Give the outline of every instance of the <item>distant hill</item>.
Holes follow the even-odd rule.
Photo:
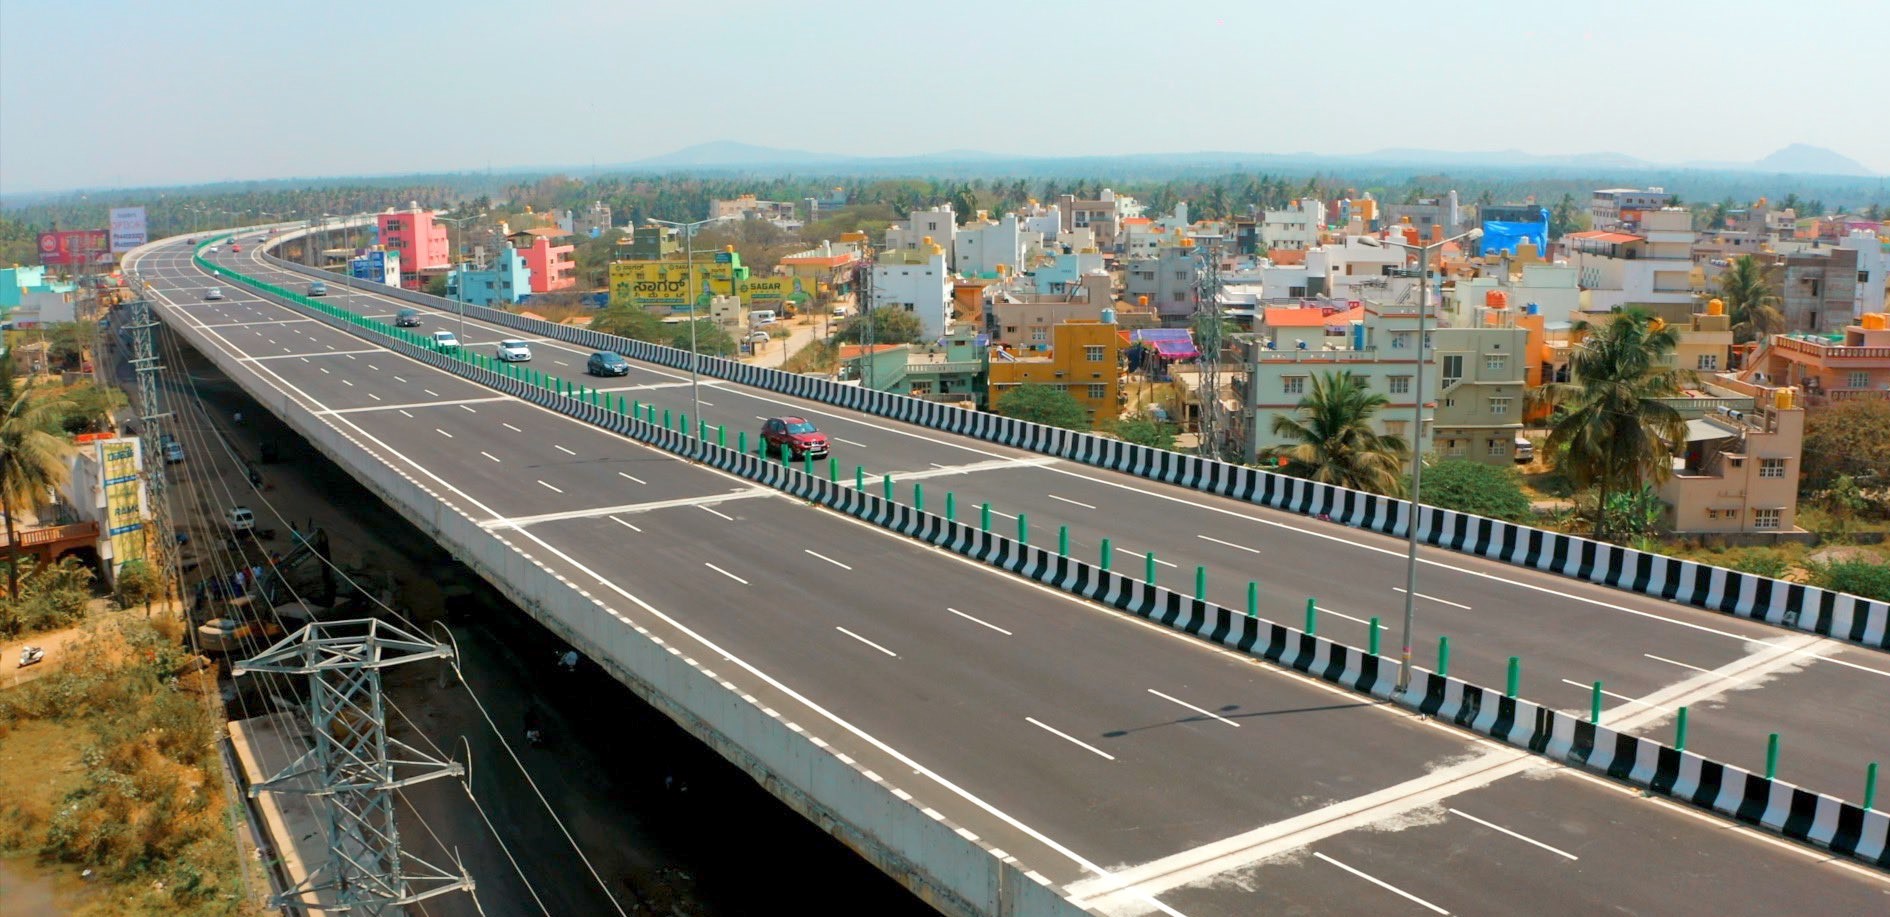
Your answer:
[[[1855,160],[1824,148],[1794,143],[1771,154],[1752,164],[1759,170],[1795,173],[1870,176],[1877,174]]]
[[[768,166],[839,162],[853,158],[798,150],[773,148],[725,140],[693,145],[670,153],[635,161],[629,165],[637,167],[672,169],[677,168]]]

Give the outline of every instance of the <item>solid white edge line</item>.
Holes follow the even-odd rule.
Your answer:
[[[565,492],[561,489],[548,483],[541,479],[537,479],[537,483],[557,493],[563,494]]]
[[[1451,606],[1467,611],[1472,610],[1471,606],[1440,598],[1420,592],[1416,594],[1418,598]],[[1393,587],[1393,591],[1401,594],[1407,591],[1402,587]]]
[[[1256,554],[1261,553],[1259,549],[1233,543],[1209,536],[1197,534],[1197,537],[1204,540],[1251,553]]]
[[[985,621],[954,608],[948,607],[947,611],[978,624],[1007,636],[1014,636],[1013,632]]]
[[[1048,498],[1069,504],[1093,510],[1098,508],[1094,505],[1066,498],[1053,494],[1045,494]]]
[[[1149,687],[1149,693],[1191,710],[1219,721],[1235,728],[1240,728],[1239,724],[1220,715],[1189,703],[1155,689]]]
[[[1712,674],[1712,670],[1650,653],[1642,653],[1644,657],[1676,666],[1692,670],[1696,672],[1707,674]]]
[[[889,656],[894,658],[898,658],[898,654],[844,627],[836,626],[836,630]]]
[[[1111,761],[1117,760],[1114,756],[1042,722],[1030,716],[1025,716],[1026,721],[1085,749],[1099,756]]]
[[[1574,861],[1580,860],[1578,856],[1521,834],[1451,807],[1447,811],[1484,826]]]
[[[1420,905],[1438,914],[1449,915],[1450,912],[1434,904],[1330,857],[1320,852],[1314,851],[1315,857]]]
[[[1890,677],[1890,671],[1876,669],[1828,656],[1813,654],[1813,658],[1885,677]]]

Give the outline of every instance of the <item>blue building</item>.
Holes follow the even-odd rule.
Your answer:
[[[473,304],[491,306],[495,301],[514,305],[531,292],[531,272],[522,254],[512,244],[506,244],[492,266],[477,269],[464,265],[457,266],[448,274],[448,296]]]

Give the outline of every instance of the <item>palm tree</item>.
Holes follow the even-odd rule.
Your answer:
[[[1599,496],[1594,536],[1604,538],[1609,494],[1663,481],[1670,475],[1672,449],[1685,442],[1686,424],[1675,408],[1657,399],[1677,393],[1689,373],[1662,365],[1678,341],[1675,331],[1645,311],[1631,310],[1617,314],[1607,325],[1596,328],[1583,321],[1574,327],[1587,336],[1570,357],[1571,382],[1549,383],[1531,393],[1531,399],[1558,410],[1545,448],[1558,458],[1559,469],[1578,487],[1598,486]]]
[[[1752,255],[1743,255],[1736,258],[1719,278],[1719,297],[1727,307],[1736,342],[1745,343],[1765,338],[1784,330],[1784,318],[1779,309],[1781,299],[1777,292],[1775,273],[1763,266]]]
[[[1273,435],[1298,442],[1276,451],[1289,461],[1286,472],[1320,482],[1391,496],[1402,496],[1405,486],[1401,469],[1409,447],[1401,436],[1377,434],[1371,427],[1371,419],[1390,402],[1384,395],[1370,390],[1365,379],[1348,371],[1325,373],[1313,379],[1312,391],[1300,400],[1294,415],[1275,415],[1272,426]]]
[[[14,392],[10,382],[1,389],[7,396],[4,412],[0,417],[0,514],[4,514],[7,549],[8,598],[18,597],[17,542],[14,507],[34,505],[47,489],[63,482],[69,473],[64,461],[67,448],[62,440],[48,431],[57,421],[59,403],[51,399],[33,400],[31,383]]]

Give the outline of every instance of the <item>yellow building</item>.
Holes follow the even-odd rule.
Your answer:
[[[993,404],[1013,387],[1025,384],[1038,384],[1062,387],[1088,410],[1091,427],[1118,419],[1121,388],[1119,366],[1121,340],[1116,324],[1082,320],[1068,320],[1050,328],[1051,350],[1033,351],[1024,357],[1003,348],[991,349],[988,371],[989,400]]]

